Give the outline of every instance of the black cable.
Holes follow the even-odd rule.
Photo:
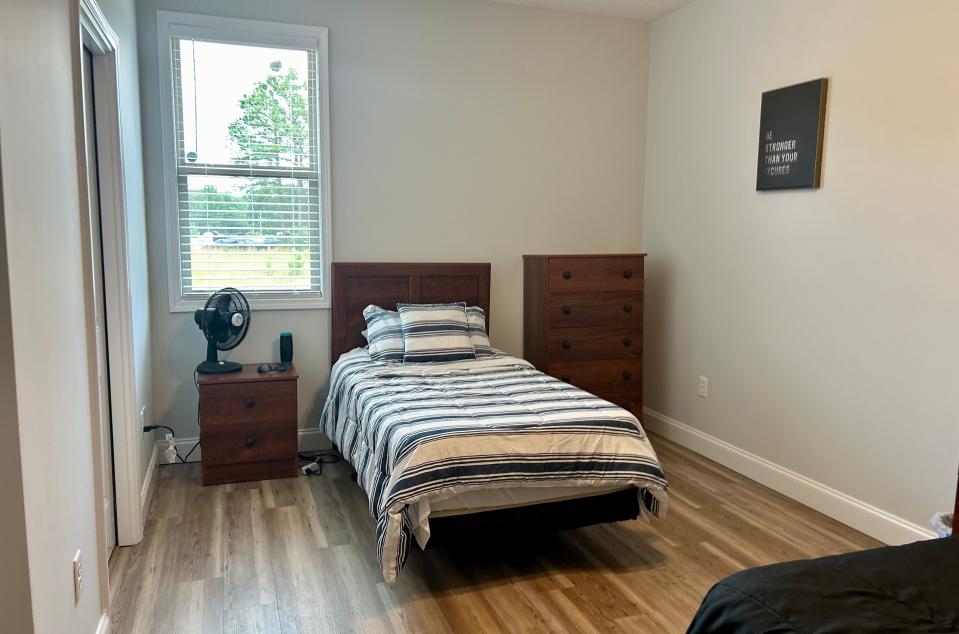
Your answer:
[[[327,464],[332,464],[340,461],[341,459],[338,453],[330,453],[324,450],[305,452],[298,452],[298,457],[301,468],[309,464],[316,463],[318,468],[316,472],[305,474],[315,476],[322,475],[322,465]]]

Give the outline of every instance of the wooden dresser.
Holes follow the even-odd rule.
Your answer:
[[[524,255],[524,356],[539,370],[568,382],[627,409],[639,418],[642,413],[642,377],[644,254],[628,255]]]
[[[258,364],[246,364],[240,372],[215,375],[198,375],[202,460],[202,481],[204,485],[267,479],[293,477],[297,475],[298,432],[297,427],[297,370],[289,363],[285,372],[258,373]]]

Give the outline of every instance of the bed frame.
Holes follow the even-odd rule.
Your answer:
[[[490,317],[490,263],[363,263],[333,262],[332,267],[332,339],[331,362],[335,363],[341,354],[367,344],[361,333],[366,326],[362,313],[366,305],[373,304],[392,310],[396,303],[441,303],[465,301],[469,305],[477,305],[484,309],[489,327]],[[429,549],[455,542],[463,543],[465,536],[476,535],[487,541],[501,531],[511,534],[582,527],[593,524],[636,519],[640,512],[637,494],[631,490],[577,499],[430,519]]]
[[[481,307],[486,313],[488,330],[490,317],[490,263],[364,263],[333,262],[332,267],[332,340],[331,363],[335,363],[341,354],[367,344],[361,333],[366,327],[362,312],[367,305],[374,304],[389,310],[395,310],[395,303],[443,303],[463,301]]]

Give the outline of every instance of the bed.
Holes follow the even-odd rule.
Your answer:
[[[534,530],[549,530],[666,514],[668,485],[655,453],[638,420],[627,411],[536,370],[524,360],[499,352],[489,358],[438,363],[392,363],[372,360],[365,349],[363,309],[371,303],[391,309],[396,303],[437,303],[461,301],[484,308],[489,323],[489,264],[333,263],[332,349],[334,362],[328,399],[321,418],[321,427],[356,472],[358,485],[366,492],[376,524],[377,553],[386,582],[394,583],[414,543],[423,548],[438,544]]]
[[[810,560],[793,561],[745,570],[721,580],[708,592],[687,630],[688,634],[721,634],[773,632],[909,632],[959,632],[959,515],[959,489],[958,485],[951,536],[899,546],[891,546]]]

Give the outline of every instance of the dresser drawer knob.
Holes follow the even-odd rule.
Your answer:
[[[623,307],[623,311],[627,313],[630,313],[632,310],[632,305],[630,304],[624,304]]]
[[[245,440],[245,446],[248,448],[252,448],[255,446],[256,442],[256,438],[254,437],[247,437]]]
[[[566,305],[562,307],[562,313],[566,315],[567,315],[571,314],[572,310],[571,306]]]
[[[624,371],[622,374],[623,379],[626,380],[631,380],[632,376],[630,371]]]
[[[628,270],[624,271],[623,275],[625,279],[630,279],[633,277],[633,273],[631,270]]]
[[[622,342],[624,346],[628,347],[632,345],[632,340],[628,337],[624,338],[623,338]]]
[[[572,272],[570,271],[563,271],[562,276],[564,279],[568,280],[572,278]]]
[[[255,404],[255,400],[253,398],[249,398],[244,401],[244,405],[248,408],[252,408]]]
[[[563,375],[561,378],[562,381],[568,383],[572,382],[571,381],[571,377],[567,375]]]
[[[567,340],[563,340],[561,343],[562,348],[567,350],[571,348],[571,342]]]

